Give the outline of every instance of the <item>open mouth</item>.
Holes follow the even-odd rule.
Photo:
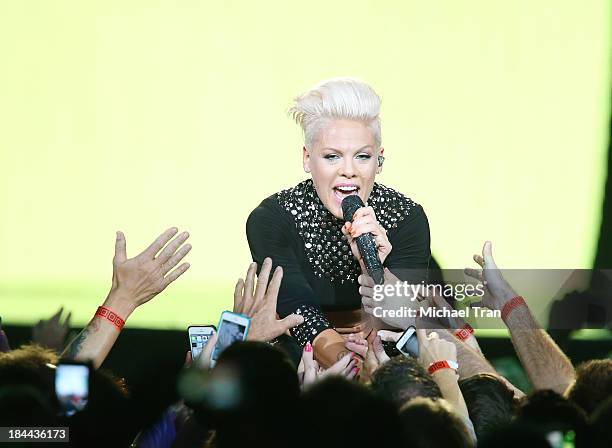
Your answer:
[[[345,197],[358,194],[359,188],[357,185],[338,185],[333,188],[334,195],[340,203]]]

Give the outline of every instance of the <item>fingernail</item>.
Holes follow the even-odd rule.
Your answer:
[[[356,375],[358,374],[360,370],[359,367],[354,367],[351,372],[355,374]]]
[[[311,352],[312,350],[312,346],[309,342],[305,345],[304,350],[306,352]]]

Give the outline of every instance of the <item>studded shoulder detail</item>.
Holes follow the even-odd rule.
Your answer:
[[[319,277],[324,277],[335,283],[355,282],[360,273],[360,266],[353,256],[347,241],[346,236],[342,234],[343,221],[335,217],[326,209],[316,193],[312,180],[304,181],[292,188],[277,193],[277,198],[282,208],[291,214],[299,234],[303,241],[306,256],[315,274]],[[405,219],[416,205],[413,201],[395,190],[380,184],[375,183],[367,205],[372,206],[378,220],[385,230],[389,230],[398,226],[399,222]]]

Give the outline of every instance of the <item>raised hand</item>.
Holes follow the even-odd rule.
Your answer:
[[[422,367],[427,370],[432,363],[439,361],[448,360],[457,362],[457,350],[455,344],[446,340],[440,339],[438,333],[433,331],[427,335],[426,330],[417,328],[416,331],[419,344],[419,356],[418,360]]]
[[[479,264],[482,269],[478,269],[466,268],[464,271],[466,275],[481,281],[486,288],[486,293],[483,297],[482,303],[489,308],[495,310],[501,310],[508,301],[517,295],[516,293],[504,278],[501,272],[498,268],[492,256],[492,245],[490,241],[485,241],[482,251],[482,255],[474,255],[473,258],[475,262]]]
[[[384,311],[393,311],[400,310],[404,307],[415,309],[414,313],[418,313],[420,306],[419,302],[408,294],[403,294],[404,288],[395,287],[403,283],[401,280],[385,268],[384,273],[384,285],[377,286],[379,295],[377,298],[374,290],[375,286],[373,279],[364,273],[358,277],[359,288],[359,292],[362,297],[362,305],[365,312],[381,320],[386,324],[398,328],[405,329],[415,324],[415,319],[406,315],[402,315],[396,316],[397,313],[391,313],[385,314]],[[384,294],[387,285],[394,286],[392,294]],[[378,307],[381,314],[374,316],[374,308]]]
[[[282,319],[278,319],[276,313],[277,300],[283,272],[280,266],[276,268],[271,280],[268,285],[272,263],[271,258],[266,258],[262,265],[260,273],[255,284],[255,278],[257,267],[257,263],[251,263],[247,271],[246,280],[240,278],[235,287],[233,312],[246,315],[251,318],[251,322],[247,339],[254,341],[269,341],[277,337],[303,322],[305,318],[296,314],[292,314]]]
[[[37,344],[54,350],[59,353],[64,348],[64,344],[70,327],[71,311],[65,316],[62,323],[63,306],[49,319],[42,319],[32,328],[32,341]]]
[[[109,297],[111,303],[106,303],[119,313],[123,313],[123,318],[137,307],[152,299],[185,272],[190,267],[189,263],[183,263],[174,269],[189,252],[191,248],[191,244],[184,244],[189,235],[186,231],[177,235],[178,229],[174,227],[167,230],[162,234],[145,250],[135,257],[128,259],[126,251],[126,241],[123,232],[117,232],[115,246],[115,254],[113,260],[113,272],[112,285]]]
[[[353,353],[349,353],[344,356],[337,362],[327,369],[322,369],[313,357],[313,349],[311,344],[308,342],[304,348],[303,353],[298,370],[298,374],[302,388],[306,388],[311,385],[329,376],[341,376],[349,380],[353,379],[359,374],[360,368],[358,367],[359,361]]]

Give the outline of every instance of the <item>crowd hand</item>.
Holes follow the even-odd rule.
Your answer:
[[[374,299],[374,282],[372,278],[365,274],[361,274],[358,278],[359,288],[359,292],[362,298],[362,305],[365,312],[373,316],[375,306],[379,307],[383,310],[399,310],[403,307],[413,308],[416,314],[421,306],[416,297],[412,297],[402,294],[403,288],[395,287],[397,285],[403,283],[400,279],[391,273],[386,267],[384,273],[384,284],[377,287],[382,297],[379,301]],[[378,318],[386,324],[396,328],[405,329],[415,324],[415,318],[409,317],[390,317],[388,314]],[[394,291],[391,295],[384,294],[386,285],[394,285]]]
[[[204,346],[198,357],[194,360],[191,351],[187,351],[186,356],[185,363],[185,367],[194,367],[203,370],[210,370],[211,360],[212,354],[217,340],[218,334],[214,333],[207,341]]]
[[[438,309],[444,309],[453,310],[453,308],[444,297],[434,294],[428,294],[426,288],[423,298],[426,299],[430,307],[434,307]],[[466,323],[464,319],[460,317],[449,317],[446,323],[450,331],[445,332],[454,337],[454,332],[464,327]],[[480,353],[482,352],[474,334],[463,341],[468,345]],[[419,325],[419,328],[428,328],[421,325]],[[442,332],[438,335],[441,336]]]
[[[278,266],[275,270],[271,280],[268,285],[272,263],[271,258],[266,258],[262,265],[260,273],[255,283],[257,264],[253,263],[249,266],[245,280],[240,278],[235,287],[233,312],[249,316],[251,320],[247,339],[253,341],[269,341],[283,334],[292,328],[303,323],[304,319],[302,315],[292,314],[282,319],[277,319],[276,311],[278,294],[283,274],[282,268]]]
[[[35,343],[44,347],[52,349],[58,353],[63,350],[67,335],[69,331],[70,327],[71,312],[64,316],[62,316],[63,310],[62,306],[53,316],[48,319],[42,319],[32,328],[32,341]]]
[[[483,269],[477,269],[467,268],[464,270],[465,274],[482,282],[485,286],[485,294],[482,301],[483,305],[493,310],[501,310],[505,304],[511,299],[516,296],[515,292],[507,282],[498,268],[492,256],[492,245],[490,241],[484,243],[482,251],[482,255],[474,255],[473,259]]]
[[[367,339],[365,339],[357,335],[350,335],[345,344],[346,348],[354,352],[363,358],[364,358],[365,379],[370,379],[371,377],[378,368],[390,359],[384,350],[382,343],[381,334],[384,330],[377,332],[371,332]],[[389,334],[395,332],[385,332],[385,337],[389,337]]]
[[[419,346],[419,353],[418,362],[426,371],[432,363],[439,361],[448,360],[457,362],[457,350],[454,343],[441,339],[436,331],[431,331],[428,336],[425,329],[417,328],[416,330]]]
[[[112,286],[106,303],[124,319],[136,308],[152,299],[185,272],[190,267],[189,263],[183,263],[174,269],[191,250],[191,244],[184,244],[189,235],[186,231],[177,235],[178,229],[174,227],[167,230],[156,239],[148,248],[134,258],[127,259],[125,235],[121,232],[117,232],[115,247],[115,255],[113,261],[113,271]]]
[[[346,236],[352,252],[354,256],[359,262],[362,272],[367,272],[360,253],[355,239],[366,233],[371,234],[377,247],[377,253],[382,264],[392,250],[392,246],[388,239],[386,230],[380,224],[377,220],[374,211],[372,207],[362,207],[354,213],[352,222],[346,222],[341,229],[343,234]]]
[[[358,367],[359,361],[353,352],[345,355],[328,369],[322,369],[314,358],[313,353],[313,346],[308,342],[304,348],[301,360],[298,369],[298,374],[302,388],[306,388],[318,381],[331,376],[340,376],[350,380],[354,379],[359,374],[360,368]]]

